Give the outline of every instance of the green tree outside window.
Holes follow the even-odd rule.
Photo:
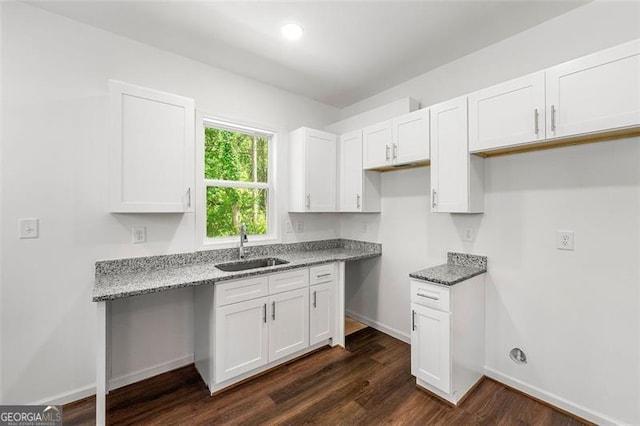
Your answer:
[[[209,238],[234,236],[238,235],[240,223],[246,223],[247,233],[253,235],[265,235],[268,231],[268,187],[268,158],[269,138],[221,129],[206,127],[205,132],[204,179],[217,181],[215,185],[207,184],[206,197],[207,224],[205,229]]]

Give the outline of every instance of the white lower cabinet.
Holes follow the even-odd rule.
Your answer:
[[[411,355],[411,373],[417,378],[447,393],[450,392],[451,363],[450,358],[450,314],[433,309],[413,304],[412,320]]]
[[[269,361],[273,361],[299,351],[309,346],[309,297],[308,288],[301,289],[282,293],[269,297],[269,303],[271,310],[271,317],[269,323]]]
[[[449,287],[420,280],[411,279],[411,372],[419,386],[454,404],[458,404],[473,386],[484,376],[484,314],[485,310],[484,277],[478,276]]]
[[[333,331],[333,321],[334,317],[333,306],[333,298],[332,283],[327,283],[314,286],[310,288],[310,344],[315,344],[328,339],[332,337]]]
[[[309,290],[310,302],[310,344],[313,345],[331,338],[334,334],[334,321],[336,316],[334,304],[334,294],[336,270],[335,264],[329,264],[310,268],[310,280],[311,286]]]
[[[220,283],[213,285],[195,287],[195,361],[196,367],[212,393],[316,348],[334,338],[335,309],[333,288],[336,277],[336,265],[332,263],[310,268],[303,268]],[[312,286],[310,287],[310,269],[312,278]]]
[[[269,358],[266,313],[267,302],[265,298],[262,298],[225,306],[216,309],[215,334],[216,338],[215,353],[215,376],[217,382],[222,382],[238,375],[252,370],[266,364]]]

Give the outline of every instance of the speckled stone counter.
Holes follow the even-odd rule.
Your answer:
[[[447,264],[440,265],[420,270],[409,274],[411,278],[424,280],[444,285],[451,286],[486,272],[487,268],[487,256],[482,256],[462,253],[448,252]]]
[[[215,268],[216,264],[238,260],[238,249],[227,249],[170,255],[102,261],[96,262],[96,270],[92,298],[94,302],[117,299],[138,295],[240,278],[327,263],[354,260],[380,256],[382,249],[380,244],[340,239],[300,243],[253,246],[245,247],[246,260],[264,257],[277,257],[289,263],[250,270],[231,272],[225,272]]]

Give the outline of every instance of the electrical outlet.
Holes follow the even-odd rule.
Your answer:
[[[556,231],[556,248],[559,250],[574,250],[574,231]]]
[[[20,218],[19,221],[19,239],[32,239],[39,238],[39,218]]]
[[[288,233],[293,233],[293,226],[290,220],[287,220],[285,224],[285,232]]]
[[[298,233],[303,233],[304,231],[304,222],[300,220],[295,223],[295,231]]]
[[[132,227],[132,243],[134,244],[145,243],[146,241],[146,227],[142,226],[143,227],[137,226],[139,227]]]
[[[474,239],[474,229],[472,228],[465,228],[463,231],[463,241],[470,242],[472,242]]]

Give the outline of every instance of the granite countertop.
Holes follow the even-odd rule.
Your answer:
[[[244,260],[257,259],[265,257],[277,257],[290,263],[243,271],[225,272],[216,268],[215,264],[238,261],[238,249],[214,250],[203,252],[96,262],[96,273],[92,296],[93,302],[118,299],[138,295],[247,277],[332,262],[357,260],[381,255],[381,244],[338,239],[305,243],[283,244],[264,246],[246,247],[247,255]]]
[[[487,268],[487,260],[486,256],[481,256],[461,253],[449,252],[446,264],[436,266],[420,270],[409,274],[410,277],[449,286],[451,286],[486,272]]]

